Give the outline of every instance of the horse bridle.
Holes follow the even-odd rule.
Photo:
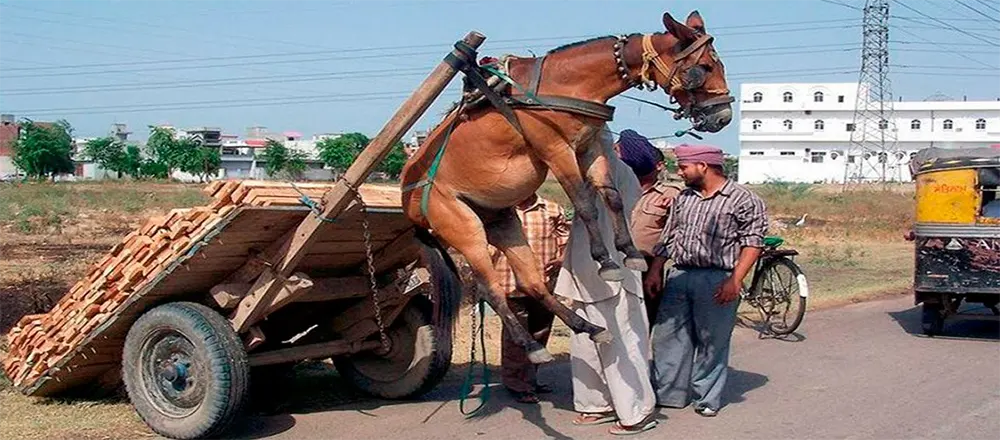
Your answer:
[[[667,91],[671,98],[672,103],[676,101],[676,93],[686,93],[689,97],[687,105],[683,105],[675,111],[674,119],[701,116],[708,107],[731,103],[734,99],[727,88],[717,89],[706,89],[705,93],[722,95],[698,102],[692,92],[704,86],[706,72],[697,63],[714,39],[711,35],[701,34],[698,39],[683,50],[673,56],[673,66],[667,66],[660,54],[653,46],[652,35],[647,34],[642,37],[643,52],[639,78],[629,79],[630,70],[624,59],[624,49],[629,37],[621,34],[614,46],[614,56],[622,79],[640,90],[654,91],[657,87],[657,83],[650,75],[651,67],[664,76],[669,87]],[[677,72],[684,72],[678,77]]]

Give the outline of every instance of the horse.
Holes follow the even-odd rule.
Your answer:
[[[519,325],[498,288],[500,279],[491,262],[488,243],[503,252],[514,271],[518,288],[540,302],[576,333],[586,332],[599,344],[612,340],[609,332],[573,313],[550,293],[512,207],[538,190],[550,170],[571,200],[575,214],[584,222],[590,238],[592,256],[599,264],[599,275],[606,280],[622,280],[625,275],[606,247],[598,229],[596,199],[599,194],[612,214],[615,248],[624,254],[623,264],[631,270],[646,271],[646,262],[633,243],[624,217],[622,199],[613,186],[607,160],[614,152],[600,141],[614,110],[605,102],[631,88],[655,90],[659,86],[678,106],[673,119],[690,118],[693,130],[715,133],[727,126],[732,118],[731,98],[726,82],[724,68],[698,11],[691,12],[683,25],[666,12],[662,20],[667,32],[602,37],[576,42],[553,49],[541,57],[508,57],[496,74],[522,93],[511,91],[500,101],[477,107],[458,103],[429,134],[401,172],[403,213],[420,230],[464,256],[485,289],[478,289],[511,332],[514,341],[525,348],[532,363],[546,363],[554,358]]]

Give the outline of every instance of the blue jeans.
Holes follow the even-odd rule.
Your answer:
[[[651,337],[653,353],[652,381],[659,406],[682,408],[694,401],[696,407],[706,407],[716,410],[720,410],[722,393],[726,382],[731,335],[735,324],[739,299],[720,305],[713,300],[716,289],[731,275],[731,271],[711,268],[682,268],[674,267],[669,272]]]

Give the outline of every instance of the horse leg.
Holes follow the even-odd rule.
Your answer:
[[[513,341],[525,348],[532,363],[538,364],[548,362],[554,359],[544,346],[535,341],[527,330],[522,327],[508,306],[505,295],[500,289],[500,276],[495,269],[490,258],[484,226],[479,218],[468,205],[454,197],[435,188],[428,209],[428,218],[434,235],[455,249],[464,256],[471,267],[486,288],[479,290],[484,299],[499,316],[505,326],[509,329]]]
[[[614,243],[617,250],[625,253],[625,266],[631,269],[644,272],[648,269],[645,258],[634,244],[626,216],[624,212],[625,207],[620,193],[615,185],[607,154],[614,154],[610,144],[611,140],[602,134],[594,139],[591,144],[582,146],[578,153],[578,162],[582,173],[590,184],[595,187],[608,207],[611,214],[612,225],[614,233]]]
[[[497,247],[505,256],[515,276],[518,289],[538,301],[547,309],[552,312],[572,330],[576,333],[588,333],[593,341],[600,343],[610,342],[612,337],[609,331],[586,320],[575,313],[559,301],[555,297],[549,290],[545,282],[545,276],[539,268],[538,259],[530,247],[525,237],[521,221],[512,211],[508,211],[510,215],[505,215],[502,219],[489,225],[487,236],[489,243]]]
[[[599,265],[599,274],[602,279],[609,281],[620,281],[624,279],[624,274],[620,266],[613,260],[609,251],[604,243],[598,219],[597,192],[591,183],[584,178],[575,153],[581,145],[587,145],[593,142],[593,138],[598,132],[594,130],[588,130],[585,126],[578,134],[571,144],[572,149],[567,149],[564,144],[547,149],[553,153],[539,155],[554,175],[569,198],[574,208],[574,215],[579,217],[584,223],[589,237],[591,255]]]

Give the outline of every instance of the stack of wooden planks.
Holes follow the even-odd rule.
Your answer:
[[[177,258],[196,249],[195,245],[237,208],[252,207],[303,206],[302,193],[317,204],[333,184],[296,184],[294,189],[289,183],[260,181],[234,181],[214,181],[203,190],[213,198],[207,206],[172,210],[165,215],[151,218],[142,226],[128,235],[92,266],[87,276],[74,285],[52,310],[44,314],[24,316],[8,334],[9,352],[2,362],[3,370],[16,386],[35,381],[58,363],[86,338],[115,316],[126,302],[150,283]],[[399,206],[398,188],[363,185],[360,190],[368,206]]]

